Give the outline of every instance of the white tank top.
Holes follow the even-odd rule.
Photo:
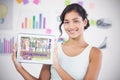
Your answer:
[[[83,80],[86,74],[89,62],[89,59],[90,51],[92,47],[93,46],[88,45],[82,52],[83,53],[79,53],[81,54],[73,57],[72,57],[65,55],[62,49],[61,43],[59,44],[58,45],[58,54],[59,62],[62,68],[76,80]],[[53,67],[52,65],[51,68],[51,80],[62,80],[59,76],[58,74]]]

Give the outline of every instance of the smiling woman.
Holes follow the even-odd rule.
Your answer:
[[[61,23],[59,27],[59,28],[62,36],[62,28],[61,30],[62,24],[65,30],[68,35],[68,40],[62,43],[58,43],[54,44],[54,50],[53,55],[54,53],[53,59],[53,63],[52,65],[44,64],[40,73],[40,75],[38,79],[27,72],[22,66],[16,59],[16,44],[13,50],[13,52],[12,59],[17,70],[23,77],[24,79],[29,80],[97,80],[100,71],[102,59],[102,54],[101,50],[87,43],[84,39],[84,30],[88,28],[89,26],[89,21],[87,18],[87,13],[83,7],[76,3],[74,3],[67,6],[66,7],[63,11],[60,17]]]
[[[51,67],[51,80],[57,80],[55,79],[64,80],[97,80],[99,73],[101,65],[102,56],[102,52],[97,48],[93,46],[92,46],[85,41],[84,38],[83,33],[84,35],[84,30],[88,28],[89,26],[89,20],[87,18],[87,13],[83,7],[78,4],[75,3],[68,5],[63,11],[60,17],[61,21],[59,28],[62,36],[62,28],[61,30],[62,24],[65,30],[68,35],[69,39],[65,42],[61,44],[58,45],[58,51],[57,56],[58,54],[58,59],[53,61],[55,61],[55,62],[52,69]],[[70,66],[73,65],[73,67]]]
[[[64,24],[64,28],[66,32],[69,36],[73,36],[77,35],[75,36],[80,35],[81,31],[82,33],[84,29],[84,27],[87,23],[87,19],[83,20],[82,17],[80,17],[78,13],[75,12],[77,11],[72,11],[68,13],[67,13],[65,17]]]

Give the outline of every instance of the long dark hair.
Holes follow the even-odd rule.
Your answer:
[[[86,19],[88,20],[87,23],[87,25],[83,28],[86,29],[89,27],[89,20],[87,19],[88,14],[87,13],[84,8],[80,5],[76,3],[73,3],[67,6],[66,7],[63,11],[61,15],[60,16],[61,24],[59,26],[59,30],[61,34],[60,33],[60,37],[62,35],[62,31],[61,27],[64,22],[64,18],[66,14],[67,13],[72,11],[76,11],[82,18],[83,20]]]

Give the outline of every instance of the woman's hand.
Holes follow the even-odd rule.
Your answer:
[[[17,71],[21,70],[19,69],[23,67],[22,66],[17,60],[16,56],[17,54],[16,55],[17,51],[17,42],[14,46],[12,54],[12,60],[15,66],[15,67],[17,70]]]
[[[59,63],[58,54],[58,49],[57,51],[58,45],[57,47],[57,42],[55,42],[54,50],[53,59],[53,66],[57,72],[59,76],[60,76],[62,80],[75,80],[68,74],[70,73],[68,73],[63,69]]]
[[[57,45],[57,41],[55,41],[54,47],[53,60],[53,65],[55,68],[59,66],[58,56],[58,52],[57,48],[58,46]]]
[[[12,56],[12,60],[14,64],[17,71],[22,75],[25,80],[37,80],[37,78],[33,76],[23,68],[21,64],[17,61],[16,55],[17,49],[17,44],[15,44],[13,50]]]

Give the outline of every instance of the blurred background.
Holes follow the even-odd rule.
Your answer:
[[[98,80],[120,80],[120,63],[119,65],[120,60],[119,55],[120,57],[120,47],[119,43],[120,39],[119,33],[120,27],[119,29],[120,23],[120,0],[0,0],[0,80],[24,80],[21,75],[17,72],[12,62],[11,57],[11,56],[13,45],[16,41],[17,43],[17,34],[20,33],[27,33],[40,34],[55,35],[57,39],[60,33],[58,32],[60,21],[59,17],[63,9],[68,5],[72,3],[77,3],[83,6],[86,10],[88,14],[88,18],[90,23],[90,27],[86,30],[85,31],[85,38],[88,43],[101,49],[103,53],[103,58],[102,65],[100,73],[99,78]],[[37,77],[38,77],[42,66],[42,64],[41,64],[22,63],[22,64],[28,72]],[[67,40],[67,35],[64,33],[61,37],[59,41],[63,41]]]

